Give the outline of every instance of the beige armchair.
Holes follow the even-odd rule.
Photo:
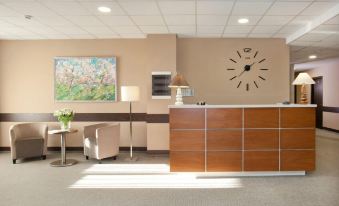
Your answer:
[[[115,160],[117,155],[119,154],[120,127],[120,123],[100,123],[102,124],[97,124],[84,127],[84,134],[83,138],[84,146],[84,154],[87,160],[90,158],[96,158],[101,164],[101,160],[105,158],[111,157]]]
[[[11,126],[9,131],[10,135],[11,154],[13,162],[13,164],[16,164],[16,160],[20,158],[24,158],[35,157],[41,156],[42,159],[46,159],[47,148],[48,132],[48,127],[46,124],[38,123],[22,123],[24,124],[19,124]]]

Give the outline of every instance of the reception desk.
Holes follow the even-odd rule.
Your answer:
[[[276,104],[272,105],[206,105],[202,106],[194,105],[184,105],[180,106],[170,105],[170,168],[171,172],[243,172],[247,171],[258,172],[269,171],[273,172],[286,171],[310,171],[315,170],[315,109],[316,105],[289,105]]]

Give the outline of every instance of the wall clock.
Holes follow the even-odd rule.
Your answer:
[[[261,57],[260,52],[251,48],[244,48],[241,50],[237,50],[235,53],[235,57],[229,58],[228,60],[230,63],[227,69],[230,73],[230,81],[236,82],[236,88],[243,88],[247,91],[250,91],[251,88],[259,88],[261,82],[266,81],[267,77],[266,72],[270,70],[265,66],[267,61],[266,58]]]

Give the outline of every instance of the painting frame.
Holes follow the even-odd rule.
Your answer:
[[[114,103],[118,102],[117,97],[118,99],[117,91],[118,93],[118,87],[117,83],[118,83],[117,79],[118,75],[117,64],[117,57],[115,56],[57,56],[53,58],[53,67],[54,83],[53,94],[54,102],[59,103]],[[112,59],[114,62],[114,74],[115,72],[114,80],[112,83],[114,86],[114,100],[65,100],[61,100],[57,98],[57,61],[61,59],[81,59],[79,60],[86,59],[92,59],[90,58],[103,59]]]

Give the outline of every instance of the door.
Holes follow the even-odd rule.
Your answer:
[[[313,79],[315,82],[316,83],[312,85],[311,90],[311,103],[313,104],[317,104],[316,113],[316,127],[318,128],[322,128],[323,126],[323,77],[314,77]]]

